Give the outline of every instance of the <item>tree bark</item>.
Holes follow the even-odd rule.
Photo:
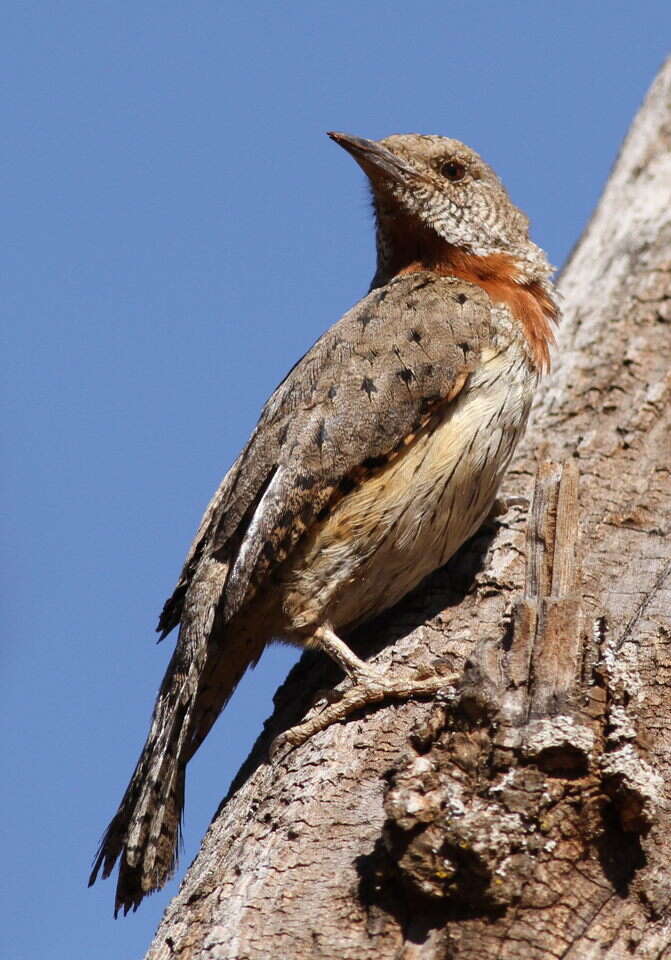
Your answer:
[[[324,657],[307,653],[276,695],[276,711],[217,814],[147,956],[153,960],[260,960],[268,958],[436,960],[440,958],[671,958],[671,337],[671,60],[659,74],[624,144],[601,202],[561,277],[564,310],[554,371],[542,385],[529,431],[505,483],[509,509],[489,524],[445,567],[389,614],[359,630],[352,640],[358,651],[391,671],[411,665],[446,671],[446,690],[433,702],[388,703],[318,734],[303,746],[269,762],[270,739],[303,716],[316,690],[339,679]]]

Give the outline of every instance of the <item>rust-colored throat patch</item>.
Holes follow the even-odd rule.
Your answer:
[[[550,346],[555,342],[553,324],[557,319],[558,309],[546,289],[539,281],[520,282],[520,274],[513,257],[503,253],[498,253],[482,256],[468,253],[436,237],[435,241],[425,247],[418,258],[416,253],[403,264],[396,262],[392,276],[428,270],[445,276],[453,276],[478,285],[488,294],[492,301],[506,304],[522,328],[532,359],[539,372],[547,372],[550,368]]]

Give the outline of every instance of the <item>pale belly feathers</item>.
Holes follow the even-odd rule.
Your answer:
[[[303,632],[310,626],[326,622],[336,629],[355,624],[393,605],[430,573],[443,565],[483,522],[491,508],[500,482],[528,418],[536,378],[520,349],[514,343],[501,352],[490,349],[440,423],[430,432],[421,433],[404,453],[342,500],[320,527],[311,532],[299,548],[284,583],[284,614],[288,627]]]

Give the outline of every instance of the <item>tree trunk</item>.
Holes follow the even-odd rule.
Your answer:
[[[530,429],[505,484],[509,509],[486,527],[445,567],[390,613],[356,632],[354,647],[390,670],[410,665],[446,671],[446,691],[435,701],[386,704],[328,729],[271,764],[266,757],[271,738],[304,715],[316,690],[338,680],[325,657],[307,653],[276,696],[276,711],[204,838],[202,849],[164,918],[148,955],[151,960],[301,958],[329,960],[475,958],[671,958],[671,446],[671,60],[655,82],[630,132],[597,211],[561,278],[564,314],[554,371],[541,387]]]

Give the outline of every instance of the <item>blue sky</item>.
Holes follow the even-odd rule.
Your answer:
[[[310,343],[364,293],[373,271],[372,225],[362,173],[323,133],[330,128],[378,138],[393,132],[441,133],[467,141],[497,168],[515,201],[532,217],[534,237],[560,266],[589,216],[634,113],[669,48],[671,6],[664,2],[464,2],[384,3],[281,3],[5,0],[2,29],[4,230],[2,335],[4,362],[2,419],[4,456],[2,716],[6,753],[3,793],[2,954],[12,958],[130,960],[143,954],[176,882],[127,919],[112,920],[113,883],[85,889],[90,860],[134,765],[173,640],[156,647],[152,630],[210,494],[243,444],[266,396]],[[271,697],[296,655],[275,646],[246,680],[189,771],[182,877],[227,786],[271,709]]]

